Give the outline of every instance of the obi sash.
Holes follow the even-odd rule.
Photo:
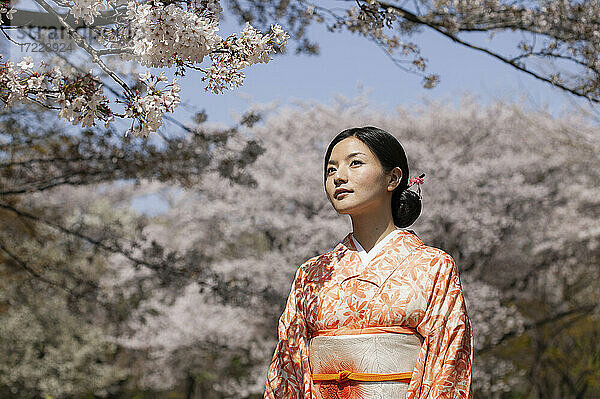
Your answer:
[[[313,389],[318,399],[329,399],[346,397],[366,399],[377,398],[404,398],[424,339],[411,328],[392,326],[390,327],[371,327],[359,329],[342,328],[329,330],[318,330],[309,341],[309,359],[312,375]]]

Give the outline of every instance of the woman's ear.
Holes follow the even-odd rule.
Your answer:
[[[402,177],[402,171],[400,167],[395,167],[388,173],[390,173],[388,183],[388,191],[392,191],[397,188],[400,184]]]

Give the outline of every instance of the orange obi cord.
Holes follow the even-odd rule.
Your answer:
[[[315,381],[340,381],[351,380],[367,382],[388,381],[397,381],[410,383],[412,372],[388,374],[362,373],[352,372],[344,370],[338,373],[332,374],[312,374],[312,379]]]
[[[350,335],[366,334],[387,333],[410,334],[419,334],[413,329],[408,327],[398,326],[387,326],[383,327],[376,326],[378,327],[352,328],[346,327],[342,327],[334,329],[325,329],[312,332],[312,337],[319,336],[327,336]]]

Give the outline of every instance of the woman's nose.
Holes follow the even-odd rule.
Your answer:
[[[345,173],[342,173],[339,169],[337,172],[336,170],[334,177],[334,181],[336,184],[340,184],[347,181],[347,178]]]

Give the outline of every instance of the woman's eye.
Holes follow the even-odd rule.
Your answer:
[[[330,174],[335,171],[335,168],[331,167],[327,169],[327,174]],[[352,166],[355,162],[358,164],[363,164],[363,162],[359,160],[353,160],[350,165]]]

